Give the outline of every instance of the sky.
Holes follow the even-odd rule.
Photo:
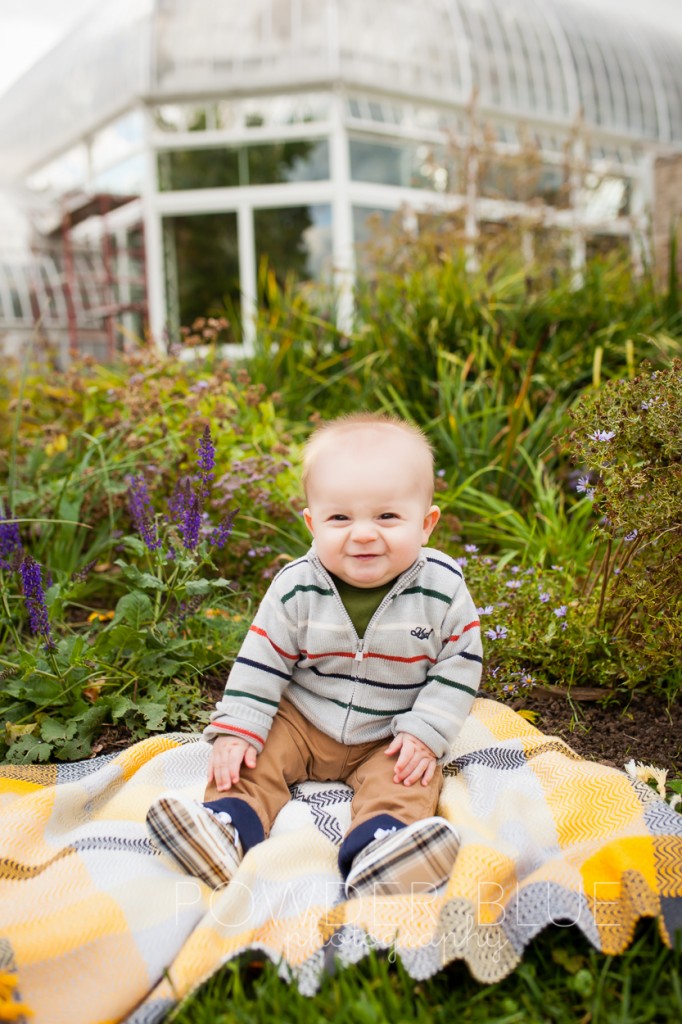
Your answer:
[[[0,0],[0,95],[4,92],[18,77],[74,27],[90,9],[97,5],[111,0]],[[613,12],[614,16],[625,9],[634,9],[649,20],[667,27],[676,26],[678,31],[682,33],[682,0],[591,0],[591,4]]]

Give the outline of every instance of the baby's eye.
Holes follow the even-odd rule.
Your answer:
[[[396,514],[389,512],[385,512],[378,517],[382,520],[389,520],[398,518]]]
[[[343,514],[335,514],[329,517],[329,521],[336,522],[344,522],[348,520],[347,516]]]

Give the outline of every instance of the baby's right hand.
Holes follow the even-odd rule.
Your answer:
[[[240,767],[242,762],[249,768],[255,768],[258,753],[255,747],[246,741],[234,736],[221,736],[216,739],[212,745],[208,769],[208,784],[215,782],[216,788],[220,791],[229,791],[232,785],[238,782],[240,777]]]

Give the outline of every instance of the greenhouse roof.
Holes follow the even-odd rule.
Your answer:
[[[581,113],[587,125],[612,133],[682,147],[682,36],[624,16],[614,19],[586,0],[316,0],[104,0],[79,27],[16,83],[0,101],[0,135],[3,139],[3,177],[16,180],[123,111],[138,99],[165,102],[202,96],[244,95],[316,87],[342,82],[351,87],[452,105],[467,105],[476,94],[482,110],[570,125]]]

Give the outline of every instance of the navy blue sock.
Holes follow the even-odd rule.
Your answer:
[[[339,867],[344,880],[350,871],[354,857],[375,838],[375,832],[379,829],[391,830],[405,828],[405,823],[389,814],[379,814],[363,822],[347,834],[341,846],[338,858]]]
[[[204,806],[218,813],[227,812],[238,831],[244,853],[264,839],[265,835],[263,826],[257,814],[246,801],[236,797],[225,797],[217,800],[205,802]]]

